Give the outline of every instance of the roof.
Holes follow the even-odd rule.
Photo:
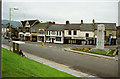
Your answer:
[[[65,26],[64,29],[67,30],[80,30],[80,24],[66,24],[68,25],[63,25]]]
[[[97,30],[97,29],[98,24],[104,24],[105,25],[105,29],[108,30],[116,30],[116,23],[95,23],[95,30]]]
[[[47,28],[49,23],[47,22],[45,23],[38,23],[32,26],[33,27],[38,27],[44,29],[46,29]]]
[[[7,28],[7,25],[3,24],[2,23],[2,28]]]
[[[94,27],[93,24],[89,23],[84,24],[86,23],[80,25],[80,30],[83,31],[94,31]]]
[[[24,28],[26,23],[28,21],[30,25],[31,26],[40,22],[37,20],[24,20],[26,21],[21,21],[21,22]]]
[[[50,31],[48,30],[57,31],[63,31],[64,29],[64,25],[60,25],[52,24],[53,25],[48,25],[48,28],[45,30]]]

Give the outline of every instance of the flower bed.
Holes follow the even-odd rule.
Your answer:
[[[73,50],[86,52],[91,53],[99,54],[109,56],[115,56],[116,54],[116,49],[110,49],[109,48],[110,52],[101,52],[95,51],[91,51],[91,48],[70,48]]]

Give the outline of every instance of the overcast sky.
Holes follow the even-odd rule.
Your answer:
[[[118,26],[118,1],[120,0],[60,0],[62,1],[56,0],[3,0],[2,5],[2,19],[6,19],[9,20],[9,8],[19,8],[18,12],[17,10],[12,11],[12,20],[16,20],[18,21],[32,19],[39,19],[41,21],[55,21],[57,23],[65,23],[66,20],[68,20],[72,23],[79,23],[81,19],[85,22],[92,22],[92,19],[95,19],[95,22],[103,22],[116,23]]]

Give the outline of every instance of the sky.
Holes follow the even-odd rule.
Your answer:
[[[29,20],[33,19],[37,19],[44,22],[47,21],[55,21],[57,23],[65,23],[68,19],[70,22],[71,23],[80,23],[80,20],[83,20],[84,23],[91,23],[94,18],[95,20],[95,22],[101,22],[116,23],[117,26],[118,24],[118,1],[120,0],[3,0],[2,3],[2,19],[6,19],[9,20],[9,13],[10,13],[9,9],[12,8],[19,8],[19,10],[12,10],[11,13],[12,14],[11,19],[14,21]]]

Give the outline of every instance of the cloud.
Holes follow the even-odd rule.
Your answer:
[[[118,15],[118,9],[117,2],[86,2],[55,2],[24,2],[4,2],[3,5],[3,19],[9,19],[9,8],[17,7],[20,9],[17,11],[12,11],[13,16],[12,17],[13,20],[18,20],[33,19],[38,19],[44,21],[49,21],[47,20],[55,21],[59,23],[65,23],[66,20],[69,20],[71,22],[80,22],[81,18],[82,20],[83,18],[84,22],[92,22],[92,19],[95,19],[96,22],[113,22],[118,23],[117,19]]]

